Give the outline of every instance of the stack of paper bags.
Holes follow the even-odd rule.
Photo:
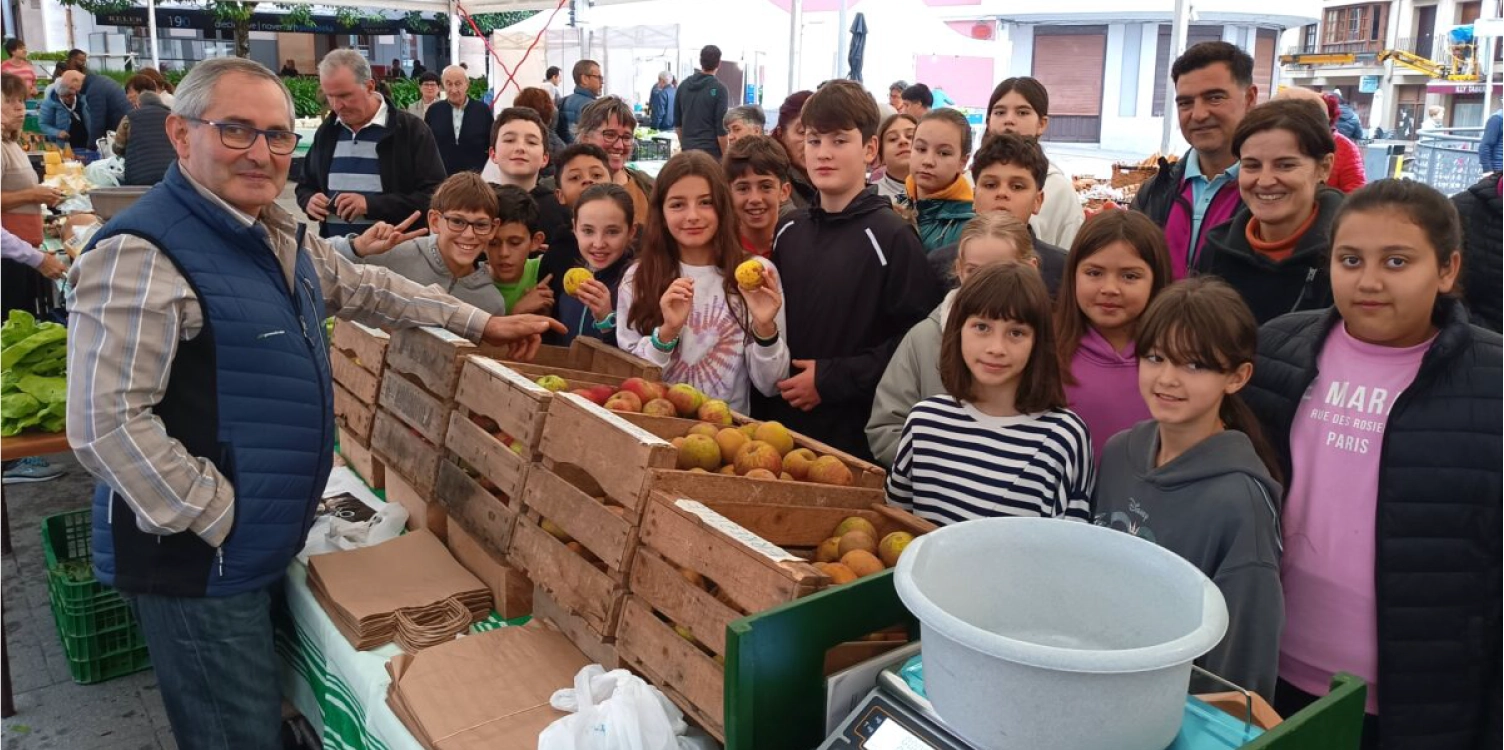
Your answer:
[[[487,586],[453,559],[441,541],[426,531],[416,531],[371,547],[331,553],[310,558],[308,580],[311,591],[339,630],[357,650],[368,650],[390,642],[396,633],[396,612],[401,609],[444,611],[446,600],[454,599],[470,613],[472,622],[484,619],[492,609],[491,594]]]
[[[423,747],[433,750],[487,750],[536,747],[538,734],[550,724],[566,714],[549,706],[553,691],[573,686],[574,675],[590,661],[561,634],[534,624],[474,634],[412,654],[399,654],[386,664],[391,678],[386,703]]]

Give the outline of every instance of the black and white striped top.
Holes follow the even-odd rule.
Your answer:
[[[940,524],[997,516],[1066,517],[1089,521],[1095,475],[1087,426],[1076,414],[1066,409],[1009,417],[992,417],[948,395],[927,398],[914,406],[905,423],[887,486],[889,502]]]

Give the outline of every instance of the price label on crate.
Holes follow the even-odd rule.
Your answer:
[[[731,537],[744,545],[776,562],[803,562],[802,558],[797,557],[780,547],[764,539],[751,531],[698,502],[686,499],[678,499],[676,506],[695,515],[717,530]]]

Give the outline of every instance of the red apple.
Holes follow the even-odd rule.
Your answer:
[[[603,405],[610,394],[602,396],[593,388],[580,388],[569,391],[598,405]]]
[[[614,411],[629,412],[641,412],[643,405],[639,398],[634,393],[627,391],[621,391],[612,396],[604,405],[606,409]]]
[[[630,392],[638,396],[641,402],[645,404],[653,400],[665,397],[661,386],[639,377],[632,377],[623,381],[620,390]]]
[[[596,385],[587,389],[593,394],[592,400],[599,404],[604,404],[610,397],[616,393],[616,389],[606,385]]]

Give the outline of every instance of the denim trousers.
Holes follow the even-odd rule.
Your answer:
[[[177,745],[183,750],[276,750],[280,749],[281,699],[273,641],[273,606],[282,589],[280,582],[268,588],[225,597],[183,597],[135,594],[124,595],[141,624]]]

